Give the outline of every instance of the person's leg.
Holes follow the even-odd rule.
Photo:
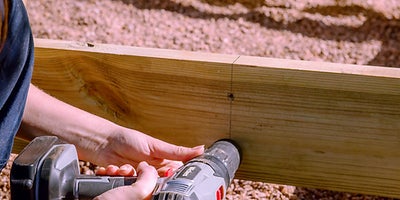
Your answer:
[[[3,25],[7,25],[6,39],[0,52],[0,169],[2,169],[6,163],[10,155],[15,135],[19,129],[25,105],[27,94],[29,87],[32,73],[33,61],[33,40],[27,13],[21,0],[6,0],[3,3],[3,9],[6,13],[7,19],[5,20]]]

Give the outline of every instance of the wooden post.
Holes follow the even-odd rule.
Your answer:
[[[233,55],[225,55],[107,45],[89,44],[47,40],[36,40],[35,68],[33,83],[59,99],[125,126],[137,129],[158,138],[181,145],[190,146],[201,144],[208,145],[219,138],[231,138],[237,141],[243,149],[243,161],[237,177],[252,180],[385,196],[400,198],[400,69],[394,68],[274,59]]]

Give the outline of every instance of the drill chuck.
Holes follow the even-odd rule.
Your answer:
[[[152,200],[170,199],[189,200],[205,200],[214,199],[219,200],[225,198],[226,191],[234,176],[241,162],[241,155],[239,147],[232,140],[219,140],[204,152],[204,154],[191,160],[184,165],[172,176],[161,182],[156,188]]]
[[[241,162],[241,153],[239,148],[234,141],[225,139],[224,140],[220,140],[216,142],[209,148],[204,152],[204,154],[198,157],[191,160],[190,162],[202,162],[211,166],[217,174],[219,174],[225,178],[228,186],[233,179],[236,172]]]

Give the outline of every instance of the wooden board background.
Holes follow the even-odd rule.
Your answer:
[[[190,52],[125,47],[108,45],[91,47],[87,47],[83,44],[62,42],[59,49],[51,49],[47,47],[54,47],[52,42],[37,40],[35,68],[33,79],[33,83],[59,99],[128,127],[134,128],[168,141],[181,144],[192,145],[205,143],[209,144],[219,138],[228,137],[229,130],[228,121],[230,110],[227,94],[230,90],[231,64],[237,56],[203,55]],[[67,49],[78,49],[78,51],[71,51]]]
[[[400,197],[400,69],[392,68],[287,60],[231,55],[214,54],[81,43],[37,39],[33,83],[59,99],[128,127],[134,128],[172,143],[188,146],[203,144],[209,145],[219,138],[231,138],[237,141],[243,149],[243,162],[237,175],[238,178],[261,181],[395,197]]]
[[[232,109],[232,137],[239,141],[245,150],[244,161],[245,170],[239,172],[243,177],[271,182],[286,183],[341,190],[399,197],[400,185],[400,89],[399,70],[395,69],[366,66],[344,65],[325,63],[295,61],[248,57],[240,57],[235,63],[233,77],[233,93],[235,97]]]

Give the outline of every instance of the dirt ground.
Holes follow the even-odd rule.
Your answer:
[[[101,43],[107,43],[137,46],[230,54],[248,55],[303,60],[396,67],[400,67],[400,1],[396,0],[375,1],[371,0],[230,0],[71,0],[65,1],[43,0],[28,0],[27,10],[30,16],[34,37]],[[235,180],[228,192],[228,199],[338,199],[342,200],[353,199],[389,199],[387,198],[314,189],[239,180]],[[1,199],[8,199],[8,168],[2,171],[0,186]]]

